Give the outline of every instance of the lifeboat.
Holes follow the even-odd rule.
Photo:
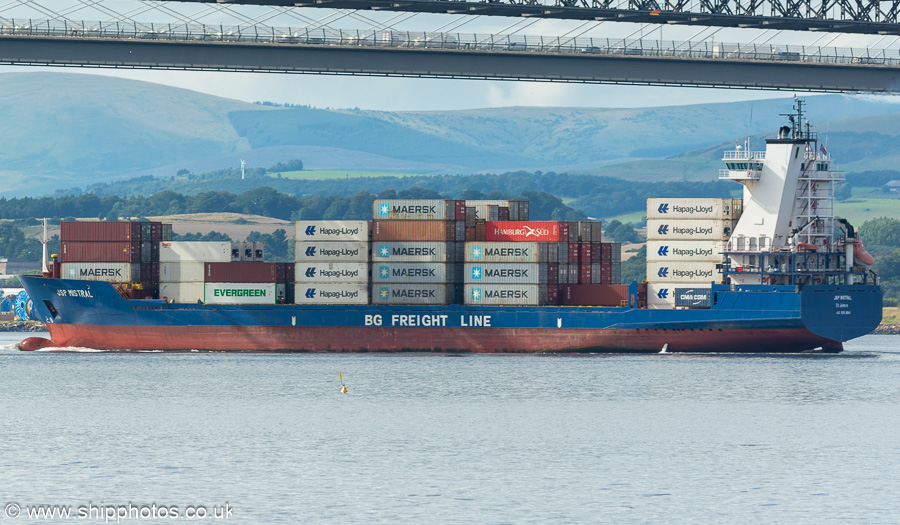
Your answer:
[[[798,242],[798,250],[803,251],[813,252],[819,249],[817,244],[810,243]]]
[[[858,263],[863,265],[870,266],[874,264],[874,257],[869,253],[865,249],[861,240],[857,239],[853,239],[853,251],[854,261]]]

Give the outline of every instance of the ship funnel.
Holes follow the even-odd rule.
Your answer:
[[[791,128],[787,126],[783,126],[779,128],[778,134],[778,138],[781,139],[786,139],[790,138]]]

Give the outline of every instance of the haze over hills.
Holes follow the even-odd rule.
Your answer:
[[[266,167],[299,157],[307,169],[338,169],[428,173],[502,172],[520,169],[579,172],[647,180],[710,180],[716,177],[721,152],[751,133],[755,149],[785,121],[779,114],[790,112],[791,98],[736,103],[630,109],[516,107],[459,111],[389,112],[264,106],[236,101],[163,85],[104,76],[51,73],[11,73],[0,75],[0,135],[5,146],[0,153],[0,196],[43,195],[56,190],[149,174],[168,177],[183,167],[195,173],[236,166],[245,158],[249,166]],[[898,160],[893,147],[900,133],[900,105],[889,103],[892,99],[830,95],[808,98],[809,117],[844,170],[894,169]]]

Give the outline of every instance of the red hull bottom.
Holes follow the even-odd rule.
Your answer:
[[[415,351],[430,352],[660,352],[665,345],[667,352],[711,352],[772,353],[799,352],[820,348],[825,351],[838,352],[842,350],[841,343],[817,336],[805,329],[682,329],[676,330],[646,329],[560,330],[547,329],[453,328],[299,327],[199,326],[121,326],[48,324],[54,346],[122,350],[282,351],[379,352]]]

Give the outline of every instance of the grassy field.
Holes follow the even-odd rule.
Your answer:
[[[859,226],[867,220],[883,216],[895,218],[900,218],[900,194],[886,194],[881,192],[880,188],[854,187],[852,193],[852,198],[844,202],[835,202],[835,214],[848,219],[854,226]]]
[[[900,307],[884,307],[883,310],[883,315],[882,324],[900,324]]]
[[[281,178],[294,179],[320,180],[327,179],[358,178],[387,177],[416,177],[427,176],[427,174],[411,173],[389,172],[352,171],[338,170],[305,170],[270,174],[268,175],[276,179],[280,174]]]

